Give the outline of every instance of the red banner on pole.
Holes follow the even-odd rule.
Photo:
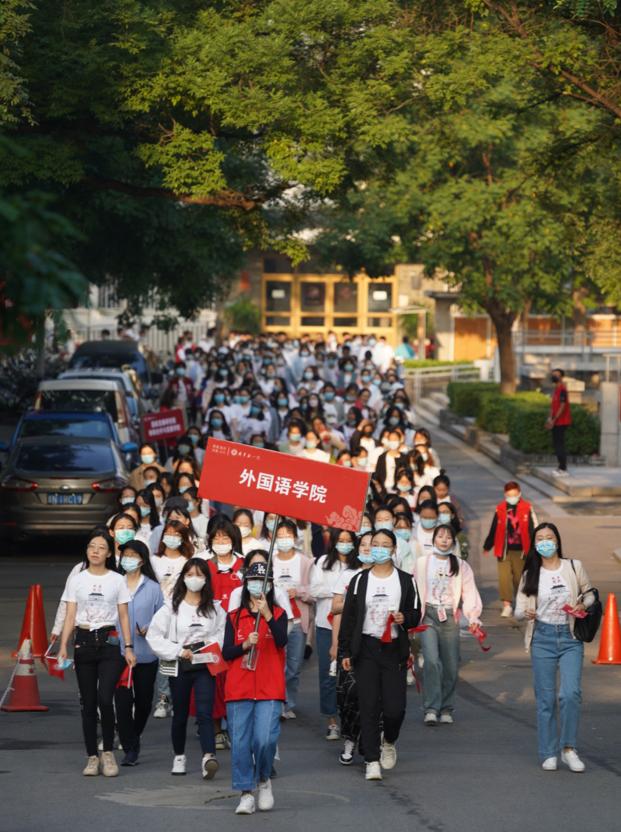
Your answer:
[[[156,412],[144,414],[142,420],[145,442],[152,442],[163,441],[183,435],[186,432],[184,414],[182,410],[178,408],[177,409],[163,410]]]
[[[367,474],[333,464],[312,461],[301,457],[221,440],[209,438],[204,458],[199,490],[199,497],[312,522],[322,525],[357,532],[360,528],[367,494],[369,478]]]

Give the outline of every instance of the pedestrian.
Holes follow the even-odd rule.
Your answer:
[[[146,633],[153,617],[164,603],[163,596],[149,560],[149,549],[142,541],[134,540],[121,545],[121,574],[124,574],[129,596],[128,612],[130,633],[133,637],[136,663],[132,670],[131,683],[117,687],[115,693],[115,704],[119,737],[125,754],[120,766],[137,766],[140,749],[140,741],[151,710],[158,665],[158,658],[146,642]],[[121,632],[120,639],[121,654],[125,655],[125,641]]]
[[[218,769],[212,715],[216,682],[205,664],[192,663],[193,654],[205,646],[215,643],[221,648],[224,634],[225,614],[220,605],[214,602],[209,567],[202,558],[190,558],[184,565],[175,583],[170,606],[164,605],[154,616],[147,632],[147,642],[160,661],[160,668],[168,671],[173,709],[171,731],[174,756],[171,775],[185,775],[187,766],[185,751],[187,727],[192,690],[194,694],[199,738],[202,754],[201,772],[204,779],[213,779]]]
[[[145,478],[145,473],[147,468],[154,468],[162,474],[166,469],[157,461],[157,455],[156,450],[149,442],[141,445],[139,450],[140,460],[140,464],[131,471],[129,481],[129,485],[138,491],[146,487]]]
[[[452,724],[459,663],[460,618],[462,614],[466,617],[470,631],[475,632],[479,626],[482,604],[471,567],[456,554],[456,535],[452,526],[447,524],[436,527],[433,534],[433,548],[431,554],[423,556],[416,561],[414,571],[421,598],[421,618],[427,629],[420,634],[424,661],[423,672],[423,704],[425,725]]]
[[[412,576],[396,568],[392,560],[396,547],[395,535],[386,529],[373,533],[371,552],[374,566],[368,571],[362,572],[350,582],[345,600],[339,637],[339,647],[343,654],[342,666],[345,671],[354,670],[360,707],[361,737],[366,763],[365,776],[366,780],[382,780],[382,769],[393,769],[397,761],[396,743],[406,711],[406,675],[409,652],[408,630],[417,626],[420,619],[420,603],[415,581]],[[383,735],[380,730],[380,716],[383,722]]]
[[[558,464],[557,469],[553,472],[555,476],[564,477],[568,476],[567,467],[567,458],[565,446],[565,436],[567,428],[572,424],[571,410],[567,388],[564,382],[564,370],[557,368],[552,371],[552,381],[554,385],[549,418],[546,423],[546,428],[551,430],[554,449]]]
[[[108,525],[109,531],[113,538],[115,559],[116,566],[118,566],[120,558],[119,546],[134,539],[140,527],[137,519],[129,512],[135,505],[133,506],[126,506],[124,512],[114,515]]]
[[[69,638],[74,636],[74,665],[81,699],[82,725],[88,760],[83,772],[86,777],[100,774],[110,777],[119,775],[113,749],[115,724],[113,702],[115,688],[122,670],[122,662],[116,626],[119,620],[125,647],[125,660],[130,669],[136,662],[130,630],[128,613],[129,593],[123,577],[116,571],[113,541],[106,528],[96,528],[89,534],[82,570],[70,579],[67,591],[67,606],[57,659],[60,664],[67,659]],[[101,722],[103,749],[100,760],[97,751],[97,719],[98,709]]]
[[[246,570],[239,608],[229,614],[226,623],[223,651],[223,658],[231,663],[227,673],[225,692],[227,719],[231,738],[232,788],[242,793],[236,814],[252,814],[255,810],[254,790],[258,790],[256,804],[260,811],[272,810],[274,803],[271,781],[271,774],[280,731],[280,719],[286,695],[285,664],[285,647],[287,643],[287,616],[285,611],[274,603],[273,576],[267,573],[267,564],[257,561]],[[249,665],[249,653],[253,649],[255,659],[254,667]],[[269,580],[263,593],[266,575]]]
[[[531,547],[532,538],[537,519],[531,504],[522,497],[520,486],[516,481],[510,481],[504,485],[504,499],[497,505],[488,535],[483,545],[483,554],[487,557],[492,549],[497,560],[499,593],[502,604],[501,618],[510,618],[513,614],[513,601],[519,585],[524,565],[524,560]]]
[[[331,671],[332,626],[330,618],[334,589],[338,582],[343,571],[350,570],[356,562],[356,541],[354,533],[346,530],[331,529],[327,554],[320,557],[311,568],[311,595],[316,601],[315,619],[319,682],[319,702],[321,715],[328,719],[326,739],[332,741],[340,737],[337,720],[336,683],[336,673]]]
[[[543,771],[557,770],[559,747],[561,752],[561,761],[573,772],[582,773],[586,766],[577,754],[577,745],[581,697],[581,682],[584,648],[583,642],[575,638],[574,628],[576,616],[581,614],[596,600],[591,590],[592,585],[581,561],[568,559],[563,556],[560,534],[556,526],[550,523],[542,523],[535,528],[517,597],[515,619],[526,619],[525,647],[531,653],[537,716],[538,750]],[[557,675],[561,677],[557,698]]]

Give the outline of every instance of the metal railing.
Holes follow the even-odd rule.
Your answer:
[[[449,382],[454,381],[470,382],[483,380],[487,380],[488,373],[486,369],[473,363],[406,369],[404,374],[415,402],[436,392],[445,392]]]
[[[584,350],[603,351],[617,348],[621,348],[621,333],[612,328],[601,330],[596,329],[586,330],[519,330],[514,333],[514,349],[518,351],[541,348],[550,349],[559,348],[580,351]]]

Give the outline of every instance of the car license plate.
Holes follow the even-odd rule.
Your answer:
[[[47,505],[83,505],[83,493],[47,493]]]

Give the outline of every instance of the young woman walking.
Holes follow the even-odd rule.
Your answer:
[[[113,699],[116,685],[122,670],[122,663],[116,627],[119,620],[124,640],[126,664],[132,668],[136,662],[130,630],[128,611],[129,593],[123,577],[116,571],[113,540],[106,529],[94,529],[89,536],[82,570],[71,578],[67,590],[67,606],[58,655],[59,663],[67,658],[69,640],[75,630],[74,661],[81,701],[83,731],[88,759],[83,775],[95,776],[101,771],[106,776],[118,776],[118,767],[113,753],[114,731],[114,716]],[[103,741],[101,761],[97,755],[97,714],[99,708]]]
[[[560,748],[562,762],[572,771],[579,773],[585,771],[585,765],[578,755],[577,745],[581,697],[581,684],[584,644],[574,637],[575,616],[585,611],[595,600],[588,575],[580,560],[566,559],[563,555],[560,535],[556,526],[550,523],[542,523],[534,530],[533,541],[527,557],[518,593],[515,614],[516,619],[526,619],[525,646],[531,652],[537,713],[538,747],[542,770],[553,771],[558,768],[558,753]],[[560,688],[557,698],[557,674],[560,675]],[[558,731],[557,706],[560,720],[560,737]]]

